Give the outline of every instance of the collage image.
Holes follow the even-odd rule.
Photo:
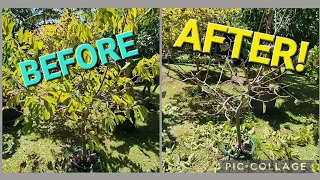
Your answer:
[[[319,127],[319,57],[320,53],[319,8],[2,8],[2,15],[2,173],[202,173],[319,173],[320,148]]]

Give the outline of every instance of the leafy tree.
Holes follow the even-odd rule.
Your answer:
[[[314,46],[311,50],[309,50],[308,56],[306,62],[306,71],[305,73],[310,82],[316,83],[317,85],[319,78],[319,60],[320,48],[318,46]]]
[[[305,41],[310,42],[310,48],[318,44],[319,35],[318,30],[319,32],[319,13],[318,9],[314,8],[272,8],[273,14],[272,12],[273,17],[272,24],[270,27],[270,32],[272,35],[276,31],[275,27],[281,23],[281,26],[276,34],[280,36],[285,37],[292,39],[298,43]],[[266,13],[269,9],[257,8],[244,8],[241,13],[242,15],[239,20],[246,24],[249,29],[255,31],[266,32],[266,24],[261,22],[262,19],[266,18]]]
[[[147,58],[151,58],[154,54],[158,54],[159,52],[159,30],[160,26],[159,21],[159,9],[155,8],[156,9],[150,9],[150,11],[148,12],[142,17],[139,20],[138,26],[139,30],[135,37],[136,37],[137,44],[136,42],[136,48],[141,52],[140,56]]]
[[[15,123],[16,124],[24,119],[25,130],[29,131],[41,124],[52,121],[64,121],[74,126],[77,133],[81,139],[82,149],[82,160],[85,160],[87,152],[86,145],[89,144],[90,148],[93,149],[100,144],[96,134],[100,131],[108,131],[112,132],[116,126],[126,121],[134,122],[131,115],[131,111],[135,112],[133,117],[137,120],[143,121],[148,114],[148,110],[134,99],[132,94],[134,83],[131,78],[126,78],[124,71],[126,70],[112,60],[107,66],[101,66],[88,70],[81,69],[77,63],[73,66],[69,66],[69,75],[49,81],[43,81],[34,86],[28,87],[23,86],[23,82],[21,74],[17,64],[28,59],[37,59],[40,55],[52,53],[68,48],[74,48],[83,43],[89,43],[95,46],[95,41],[100,38],[104,37],[106,31],[111,28],[114,35],[123,32],[133,30],[134,32],[138,31],[137,26],[136,19],[138,15],[143,14],[144,9],[123,9],[123,11],[112,8],[106,9],[98,9],[93,15],[94,21],[83,22],[83,14],[75,11],[70,12],[67,8],[61,15],[58,22],[54,24],[43,25],[31,32],[22,28],[18,29],[18,33],[14,33],[13,28],[15,24],[9,17],[3,15],[3,24],[2,26],[5,39],[3,43],[6,66],[3,66],[3,94],[12,96],[5,108],[13,108],[18,105],[22,106],[23,114]],[[92,60],[89,52],[84,51],[83,56],[86,63]],[[75,55],[71,55],[67,58],[75,57]]]
[[[3,10],[3,14],[6,15],[10,15],[12,19],[16,21],[16,29],[23,28],[30,30],[34,30],[40,27],[42,24],[53,23],[57,20],[62,12],[62,10],[61,9],[43,8],[7,8]]]
[[[164,59],[169,59],[175,61],[175,59],[179,53],[187,53],[193,55],[191,58],[197,65],[197,71],[201,70],[200,69],[200,64],[203,62],[207,62],[198,57],[203,54],[193,52],[191,46],[187,43],[182,49],[176,50],[178,49],[172,47],[179,36],[186,23],[191,19],[197,20],[198,29],[200,37],[200,40],[202,44],[204,43],[205,35],[207,28],[208,23],[212,23],[225,24],[232,22],[236,14],[240,12],[241,8],[232,8],[228,9],[224,8],[164,8],[162,18],[163,23],[162,24],[162,41],[164,52],[163,50],[163,55]],[[217,50],[217,45],[212,48]]]

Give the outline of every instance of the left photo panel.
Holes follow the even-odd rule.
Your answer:
[[[159,158],[160,146],[159,111],[160,107],[159,96],[160,89],[159,85],[160,63],[159,47],[160,9],[156,8],[58,8],[54,9],[40,8],[2,8],[2,15],[2,159],[2,172],[7,173],[42,172],[46,173],[87,172],[159,172],[160,168]]]

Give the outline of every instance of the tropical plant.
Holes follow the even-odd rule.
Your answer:
[[[60,15],[63,11],[63,9],[42,8],[7,8],[3,9],[3,15],[8,15],[13,19],[16,21],[16,30],[23,28],[27,29],[31,31],[36,29],[43,25],[50,23],[55,23],[55,22],[60,16]]]
[[[24,119],[25,131],[31,131],[39,125],[44,123],[57,122],[61,122],[65,124],[72,124],[75,128],[75,133],[78,134],[81,140],[82,150],[81,155],[82,161],[86,160],[87,150],[87,144],[93,150],[99,146],[99,140],[96,135],[101,131],[107,131],[112,132],[116,126],[126,121],[142,121],[148,116],[148,109],[141,105],[134,99],[132,94],[134,83],[131,78],[126,77],[123,68],[115,61],[111,61],[108,65],[96,67],[89,70],[81,69],[77,62],[74,66],[70,66],[66,76],[49,81],[43,81],[34,86],[28,87],[24,87],[21,73],[17,63],[30,59],[38,60],[39,55],[54,53],[63,49],[72,48],[84,43],[89,43],[94,45],[96,40],[103,37],[110,27],[114,35],[126,31],[132,31],[137,32],[137,18],[144,14],[145,10],[136,8],[130,9],[118,10],[111,8],[107,9],[98,9],[94,16],[94,21],[90,22],[86,22],[82,21],[82,14],[75,11],[71,12],[67,9],[61,15],[58,22],[54,24],[43,25],[39,28],[32,31],[22,28],[17,31],[19,33],[14,33],[13,28],[16,23],[6,16],[3,16],[2,26],[4,39],[3,42],[4,61],[2,83],[3,81],[3,94],[8,95],[12,97],[4,108],[13,108],[19,105],[22,107],[23,115],[17,119],[15,125]],[[91,56],[88,51],[84,51],[83,57],[86,62],[91,61]],[[75,58],[75,55],[70,55],[69,58]],[[134,117],[131,115],[133,110]],[[157,58],[152,61],[158,61]]]
[[[314,46],[313,48],[309,50],[308,56],[306,62],[306,75],[307,77],[311,82],[318,83],[319,77],[319,58],[320,48],[318,46]]]

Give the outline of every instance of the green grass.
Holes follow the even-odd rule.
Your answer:
[[[24,133],[21,126],[13,127],[5,126],[3,133],[3,150],[2,171],[6,173],[9,172],[70,172],[69,163],[69,155],[75,147],[79,146],[79,137],[75,135],[73,131],[68,129],[63,129],[53,126],[55,130],[50,130],[45,126],[35,129],[33,133]],[[151,110],[149,116],[145,122],[137,122],[137,127],[135,131],[129,132],[122,131],[114,134],[107,134],[101,133],[99,137],[102,143],[101,160],[101,167],[96,171],[109,172],[159,172],[159,112]],[[155,96],[151,102],[156,103],[160,102],[156,98],[158,97],[159,87]],[[136,89],[141,89],[144,87],[139,87]]]
[[[2,162],[2,168],[3,172],[54,172],[53,165],[56,160],[58,161],[57,155],[61,157],[59,158],[63,158],[61,145],[61,141],[56,141],[52,139],[48,138],[41,138],[38,134],[32,133],[33,134],[25,135],[21,136],[19,139],[15,139],[16,142],[10,142],[15,143],[18,147],[15,149],[9,157],[4,156]],[[5,138],[3,139],[4,145],[6,139],[15,138],[7,132],[11,130],[8,128],[4,134]],[[14,129],[21,128],[19,127],[13,128]]]
[[[104,140],[103,143],[106,149],[105,151],[107,156],[105,162],[106,160],[106,172],[155,172],[159,171],[159,116],[157,112],[153,112],[150,116],[150,121],[152,117],[152,123],[137,123],[138,127],[137,131],[133,135],[127,132],[122,132]]]
[[[174,72],[174,65],[166,65],[162,67],[163,82],[162,89],[166,92],[166,96],[162,100],[162,104],[164,108],[164,114],[163,125],[166,135],[165,140],[170,139],[171,143],[165,147],[163,157],[165,161],[171,162],[170,172],[214,172],[218,169],[216,165],[218,160],[223,158],[223,153],[217,145],[210,147],[204,147],[194,150],[190,149],[183,143],[195,129],[205,132],[212,122],[216,123],[219,127],[219,121],[211,121],[210,117],[203,121],[203,112],[198,109],[194,109],[188,106],[184,99],[188,99],[185,88],[195,86],[190,83],[181,81],[183,78],[176,72]],[[264,138],[266,134],[271,134],[274,132],[289,129],[291,134],[296,134],[300,132],[300,128],[303,128],[310,124],[317,125],[319,117],[318,113],[319,105],[319,89],[317,85],[313,85],[308,83],[303,76],[298,76],[294,74],[290,74],[285,77],[285,81],[294,85],[287,90],[293,95],[304,102],[295,105],[293,98],[281,98],[277,99],[275,112],[270,115],[257,118],[250,115],[243,117],[243,121],[247,121],[253,125],[254,130],[253,137],[258,143],[254,156],[255,159],[265,160],[269,159],[266,155],[267,150],[262,146],[263,142],[268,144],[272,140]],[[319,158],[319,149],[317,141],[317,136],[305,146],[294,145],[292,148],[301,160],[314,160]],[[223,83],[217,87],[227,94],[236,94],[242,91],[242,88],[231,83]],[[183,165],[186,161],[182,157],[192,155],[190,154],[196,154],[198,160],[191,164]],[[212,69],[210,83],[214,85],[216,81],[219,71]],[[196,70],[195,66],[183,65],[179,65],[188,73]],[[230,78],[230,73],[226,73],[224,78]],[[205,144],[199,139],[194,142]],[[237,75],[243,76],[243,71]],[[214,141],[214,139],[207,139],[210,141]],[[222,119],[220,121],[226,121]]]

